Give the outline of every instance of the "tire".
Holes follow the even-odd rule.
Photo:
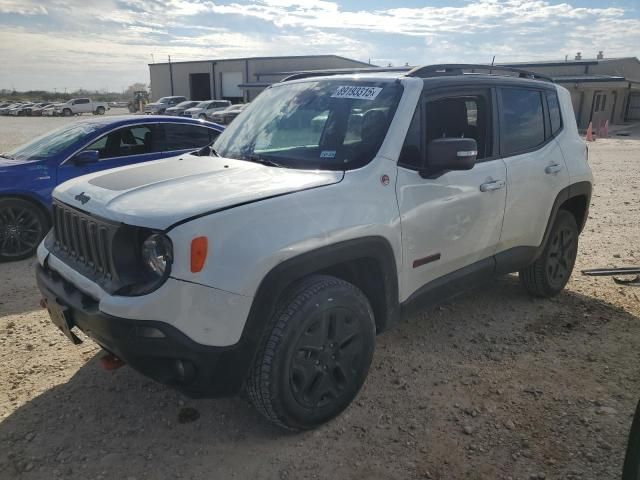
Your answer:
[[[49,222],[43,211],[36,205],[28,201],[17,198],[5,198],[0,200],[0,262],[13,261],[25,259],[34,255],[39,244],[47,233]]]
[[[371,363],[375,346],[375,324],[373,312],[366,296],[354,285],[332,276],[314,275],[304,280],[282,297],[275,314],[270,320],[245,386],[249,400],[264,417],[283,428],[291,430],[304,430],[313,428],[339,415],[354,399],[364,383]]]
[[[574,216],[566,210],[559,210],[555,221],[542,253],[538,259],[532,264],[519,272],[520,281],[526,290],[533,296],[544,298],[549,298],[554,296],[564,289],[572,273],[577,255],[579,231]]]
[[[199,119],[204,120],[208,119],[207,118],[205,114],[200,114],[199,117]]]
[[[65,108],[62,113],[64,114],[62,115],[67,117],[72,115],[72,111],[70,109],[66,108]]]
[[[99,106],[96,110],[96,114],[99,115],[104,115],[105,112],[105,108],[101,106]]]

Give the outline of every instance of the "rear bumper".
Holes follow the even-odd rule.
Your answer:
[[[97,302],[80,291],[54,271],[38,265],[36,274],[38,286],[47,301],[55,301],[69,308],[72,326],[77,327],[107,351],[117,356],[139,372],[161,383],[175,387],[191,397],[215,397],[233,395],[240,390],[254,352],[242,341],[230,347],[216,347],[199,344],[174,327],[165,322],[144,320],[135,320],[108,315],[100,311]]]

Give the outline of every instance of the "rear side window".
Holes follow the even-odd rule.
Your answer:
[[[541,91],[517,88],[501,88],[502,110],[501,135],[502,149],[503,155],[512,155],[532,149],[544,143],[545,137],[543,109]]]
[[[174,124],[166,123],[164,127],[165,136],[164,141],[164,151],[182,150],[191,149],[199,149],[211,143],[217,137],[218,133],[205,127],[182,124]]]
[[[547,92],[546,94],[549,113],[550,119],[551,131],[551,135],[554,136],[559,132],[562,127],[562,121],[559,103],[557,95],[555,92]]]

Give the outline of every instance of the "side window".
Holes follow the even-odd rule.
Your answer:
[[[554,136],[559,132],[562,127],[562,120],[560,108],[558,98],[556,92],[547,92],[546,95],[550,119],[551,131],[552,136]]]
[[[209,129],[204,127],[182,124],[165,123],[163,126],[164,130],[164,151],[168,151],[192,149],[196,150],[207,145],[211,142]]]
[[[78,99],[74,101],[74,104],[87,104],[89,103],[89,99]]]
[[[426,139],[427,143],[440,138],[472,138],[476,140],[478,151],[477,159],[481,160],[490,156],[492,151],[490,138],[491,124],[490,106],[487,95],[470,95],[442,98],[426,102]]]
[[[88,146],[85,150],[97,150],[100,155],[100,160],[104,160],[134,155],[138,155],[152,153],[159,150],[155,146],[154,130],[152,126],[141,125],[119,129],[102,137]]]
[[[544,143],[545,138],[543,108],[541,98],[541,91],[518,88],[503,88],[500,92],[502,100],[502,114],[501,131],[502,153],[506,155],[512,155],[532,149]]]

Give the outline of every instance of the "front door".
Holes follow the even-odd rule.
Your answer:
[[[403,273],[401,289],[401,301],[405,300],[423,286],[447,274],[469,267],[466,271],[472,271],[475,265],[483,265],[490,269],[493,265],[492,260],[500,235],[506,199],[506,169],[503,161],[494,156],[493,100],[491,90],[458,91],[424,99],[415,114],[399,160],[397,191],[402,227],[403,259]],[[464,171],[436,172],[432,175],[419,174],[419,166],[425,156],[426,146],[431,140],[452,137],[475,138],[478,145],[478,161],[472,170]],[[429,158],[425,158],[428,169]]]
[[[157,125],[146,125],[140,124],[121,128],[104,135],[82,150],[96,150],[99,154],[99,161],[91,164],[77,164],[73,162],[73,157],[62,163],[58,169],[57,182],[61,183],[72,178],[94,172],[131,164],[154,160],[162,157]]]

